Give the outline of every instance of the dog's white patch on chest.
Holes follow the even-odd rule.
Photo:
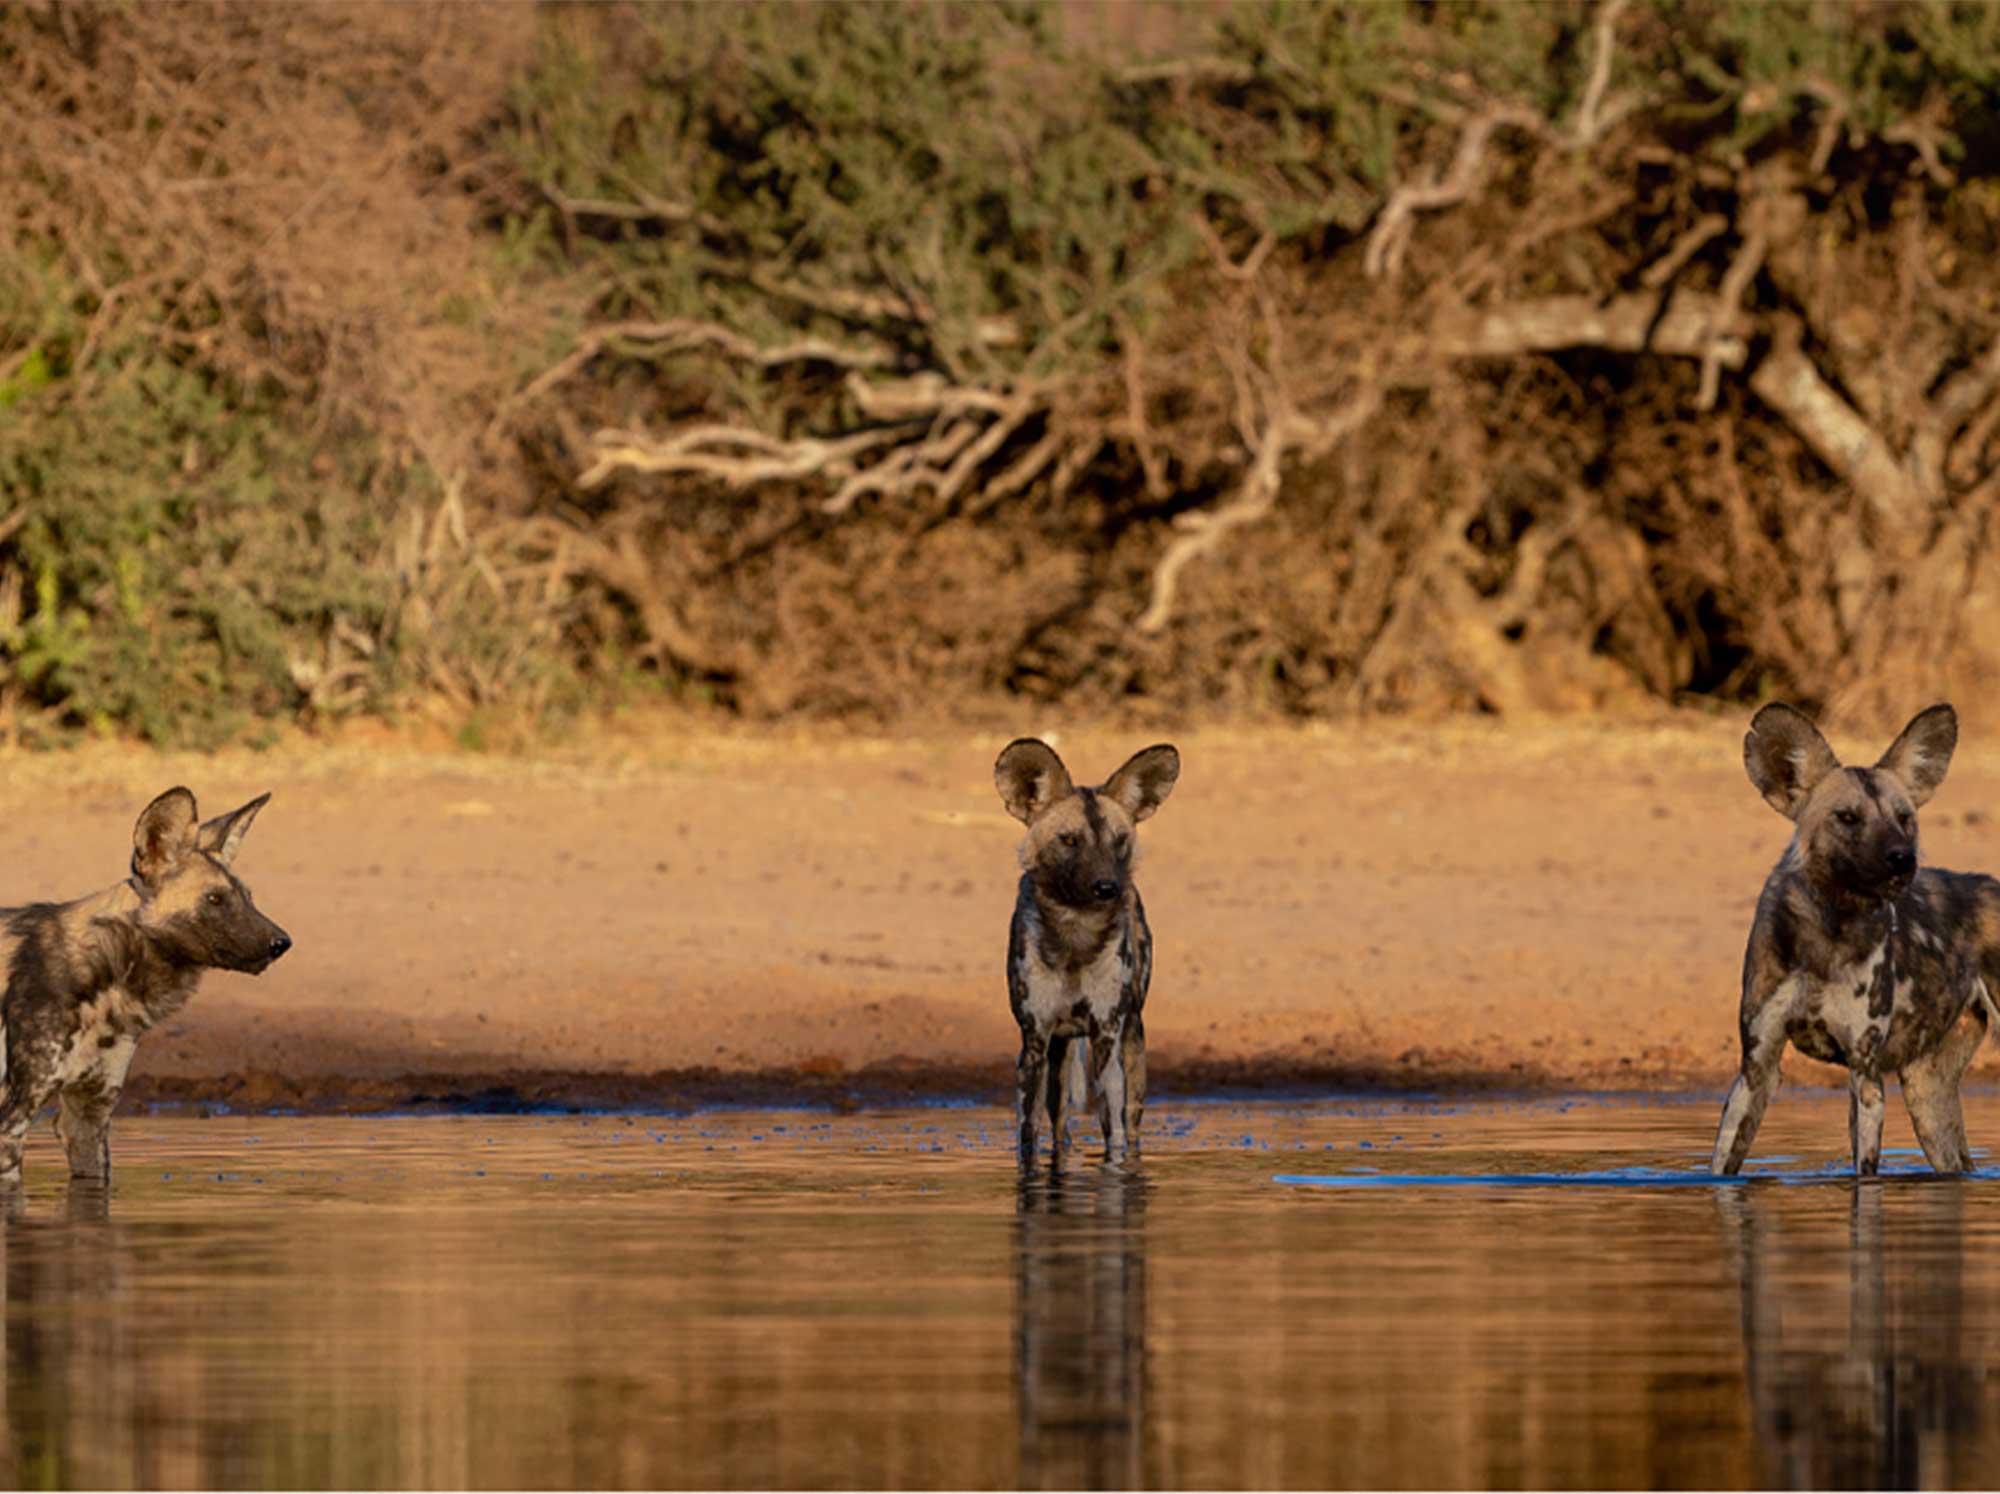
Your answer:
[[[1874,988],[1887,955],[1886,943],[1876,947],[1866,959],[1834,979],[1846,987],[1847,994],[1852,998],[1860,1001],[1865,1009],[1867,998]]]
[[[1031,957],[1026,958],[1025,1009],[1039,1030],[1052,1035],[1074,1035],[1086,1032],[1091,1018],[1106,1022],[1122,997],[1124,963],[1119,956],[1119,941],[1114,937],[1090,964],[1072,972],[1051,969]]]
[[[1889,1024],[1889,1012],[1876,1016],[1870,1013],[1870,1000],[1890,955],[1886,939],[1861,960],[1833,971],[1817,984],[1811,999],[1811,1011],[1838,1045],[1846,1061],[1868,1057],[1881,1042]]]

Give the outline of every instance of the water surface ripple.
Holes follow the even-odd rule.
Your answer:
[[[1615,1101],[1164,1104],[1149,1112],[1144,1162],[1121,1173],[1101,1167],[1087,1138],[1063,1175],[1018,1179],[1005,1115],[993,1110],[493,1118],[122,1117],[112,1190],[66,1183],[53,1141],[38,1136],[4,1231],[0,1481],[19,1486],[298,1487],[1989,1486],[2000,1468],[2000,1195],[1990,1170],[1960,1183],[1929,1179],[1895,1116],[1888,1179],[1858,1186],[1844,1176],[1845,1098],[1788,1092],[1770,1113],[1750,1181],[1717,1187],[1702,1175],[1716,1104]],[[1967,1097],[1974,1141],[2000,1139],[2000,1096]]]

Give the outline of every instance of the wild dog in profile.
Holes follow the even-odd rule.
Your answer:
[[[108,1127],[139,1037],[183,1006],[208,967],[260,973],[292,947],[289,935],[255,908],[248,888],[228,869],[268,793],[206,824],[198,822],[195,796],[180,786],[156,797],[136,821],[130,878],[104,891],[72,902],[0,909],[0,958],[6,965],[6,988],[0,999],[0,1186],[19,1181],[23,1140],[39,1109],[53,1097],[58,1101],[57,1127],[75,1177],[109,1177]]]
[[[1988,876],[1919,868],[1916,812],[1943,781],[1957,741],[1957,720],[1950,705],[1936,705],[1914,717],[1873,768],[1843,768],[1813,723],[1788,705],[1770,704],[1757,712],[1743,746],[1748,776],[1770,804],[1797,824],[1797,832],[1762,889],[1746,952],[1740,1018],[1743,1066],[1725,1102],[1712,1162],[1715,1173],[1737,1173],[1779,1081],[1779,1060],[1788,1041],[1810,1057],[1850,1069],[1852,1156],[1858,1176],[1878,1172],[1886,1074],[1898,1073],[1918,1141],[1934,1170],[1955,1174],[1971,1167],[1959,1096],[1960,1080],[1994,1018],[1994,992],[2000,989],[2000,883]]]
[[[1132,873],[1136,850],[1136,826],[1154,813],[1171,792],[1180,771],[1179,754],[1171,745],[1155,745],[1134,755],[1100,788],[1077,788],[1056,752],[1039,740],[1020,738],[1003,750],[995,765],[996,786],[1008,811],[1029,827],[1020,857],[1024,868],[1010,930],[1007,976],[1012,1009],[1023,1036],[1017,1071],[1018,1147],[1024,1167],[1035,1161],[1038,1104],[1047,1106],[1055,1161],[1060,1162],[1066,1136],[1062,1109],[1072,1042],[1085,1044],[1079,1055],[1097,1108],[1108,1160],[1118,1161],[1137,1140],[1146,1088],[1143,1012],[1152,966],[1152,939]]]

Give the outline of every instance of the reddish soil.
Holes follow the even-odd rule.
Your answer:
[[[989,774],[1002,735],[892,740],[652,729],[531,761],[350,742],[180,759],[113,747],[9,760],[0,799],[0,903],[82,894],[122,874],[132,819],[153,791],[186,781],[209,814],[275,789],[237,867],[298,948],[263,978],[211,974],[191,1007],[140,1047],[131,1094],[265,1107],[547,1102],[868,1101],[908,1094],[1002,1093],[1015,1051],[1001,968],[1020,828],[1002,813]],[[1719,1086],[1733,1068],[1737,967],[1755,896],[1789,829],[1753,792],[1740,769],[1740,722],[1676,716],[1652,725],[1410,726],[1184,734],[1181,785],[1145,833],[1141,880],[1158,942],[1148,1021],[1156,1087],[1493,1088]],[[1927,858],[1940,865],[2000,869],[2000,753],[1965,750],[1924,819]],[[1091,731],[1058,739],[1079,779],[1101,779],[1142,737]],[[1793,1057],[1793,1077],[1825,1081],[1832,1072]]]

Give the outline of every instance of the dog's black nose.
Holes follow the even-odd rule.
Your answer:
[[[1912,873],[1916,866],[1916,855],[1913,848],[1904,846],[1891,849],[1886,856],[1887,865],[1894,875],[1905,876]]]
[[[281,933],[272,938],[269,947],[270,958],[274,961],[286,953],[292,946],[293,941],[288,935]]]
[[[1120,890],[1118,882],[1110,880],[1098,880],[1092,884],[1092,892],[1095,898],[1100,901],[1110,901],[1118,896]]]

